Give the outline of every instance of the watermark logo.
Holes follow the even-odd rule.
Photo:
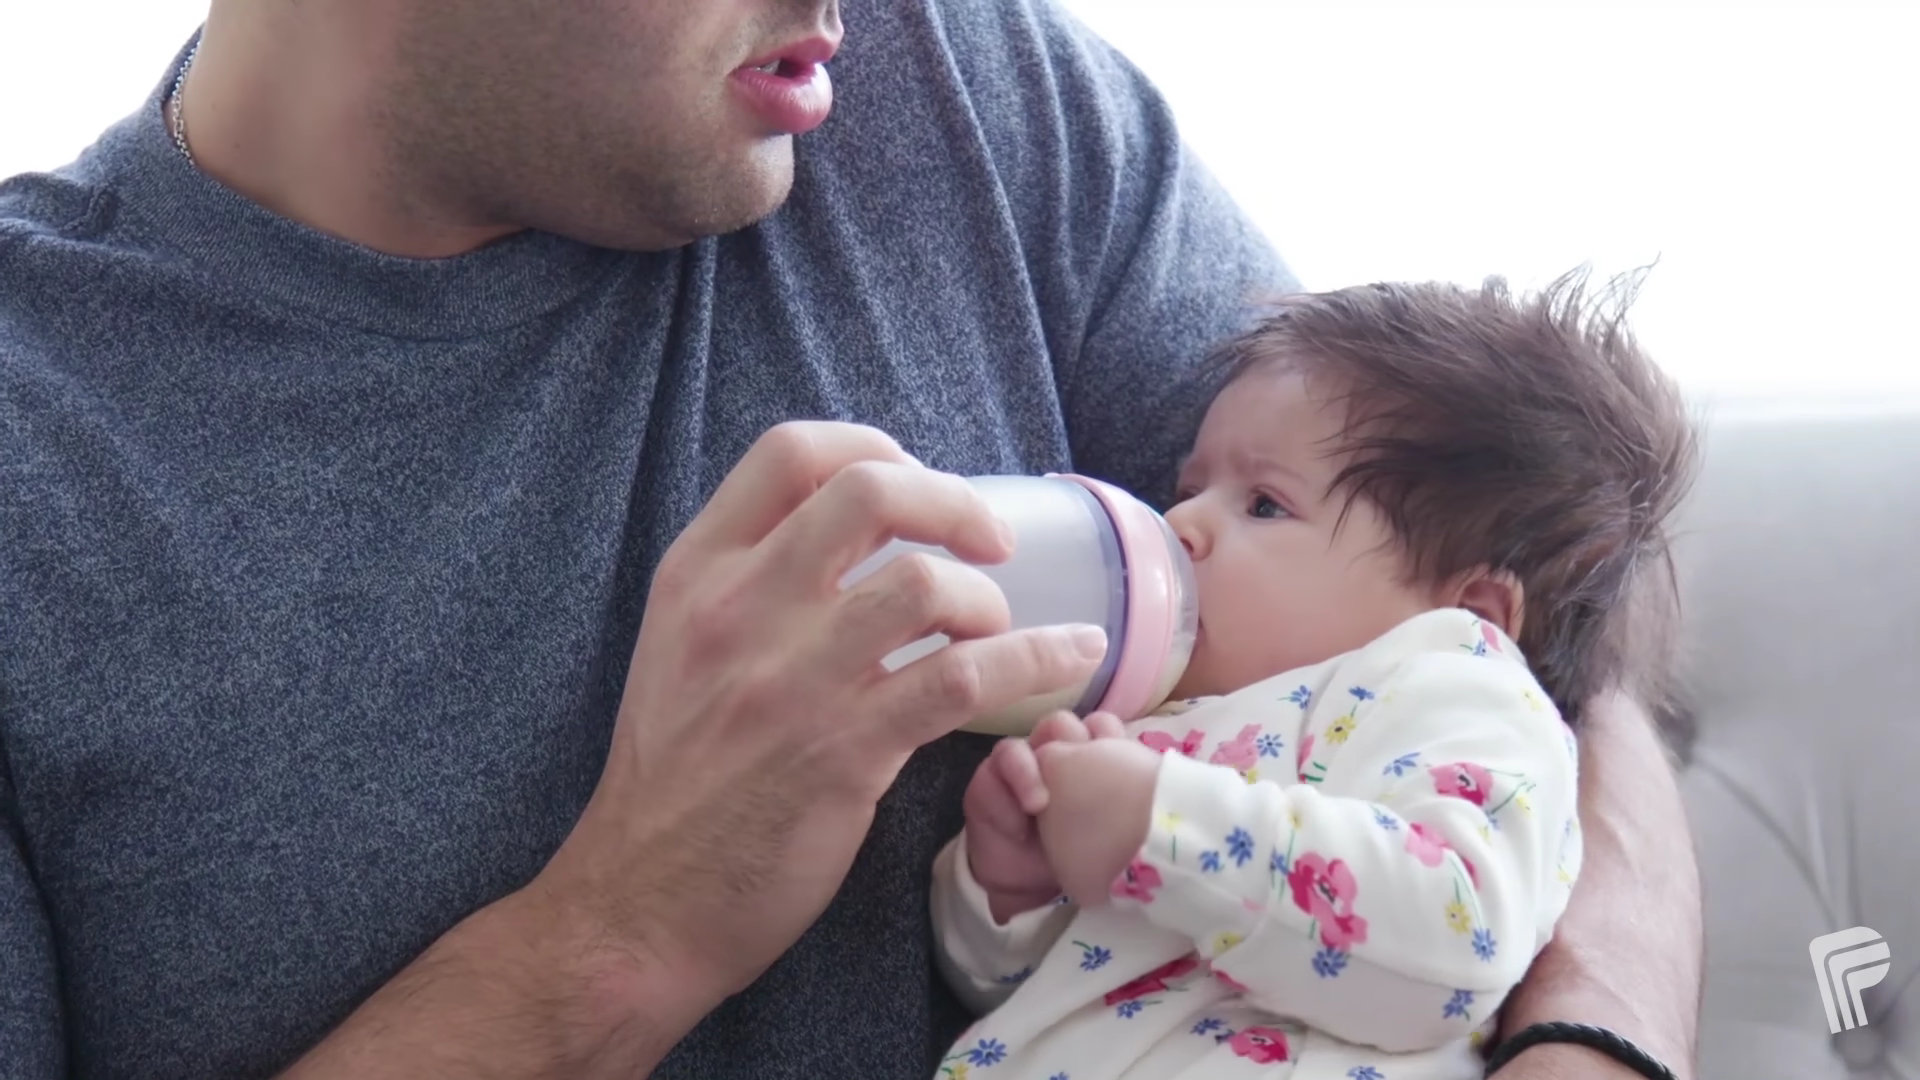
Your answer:
[[[1888,975],[1891,964],[1889,947],[1878,931],[1860,926],[1814,938],[1808,946],[1831,1033],[1837,1035],[1841,1030],[1867,1026],[1868,1021],[1861,999],[1861,991],[1880,983]]]

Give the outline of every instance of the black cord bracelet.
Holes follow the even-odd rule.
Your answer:
[[[1650,1080],[1677,1080],[1670,1068],[1624,1037],[1604,1028],[1592,1025],[1556,1021],[1533,1024],[1500,1041],[1488,1057],[1484,1075],[1490,1077],[1525,1049],[1545,1043],[1573,1043],[1593,1049],[1610,1057]]]

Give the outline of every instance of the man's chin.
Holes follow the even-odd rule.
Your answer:
[[[645,252],[673,250],[708,237],[725,235],[753,226],[777,211],[791,195],[794,174],[791,136],[763,140],[745,153],[719,176],[686,175],[670,190],[630,194],[624,204],[610,205],[602,201],[575,208],[565,219],[535,226],[588,244],[621,251]]]
[[[790,197],[794,181],[793,137],[781,135],[762,139],[748,151],[740,165],[727,176],[707,189],[704,202],[695,202],[698,211],[685,223],[685,242],[731,233],[753,226],[777,211]]]

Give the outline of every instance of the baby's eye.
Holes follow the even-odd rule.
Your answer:
[[[1254,493],[1248,508],[1249,515],[1255,518],[1270,519],[1289,516],[1287,509],[1274,499],[1262,493]]]

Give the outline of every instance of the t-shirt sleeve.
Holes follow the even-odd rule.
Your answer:
[[[66,1075],[60,1001],[51,931],[27,862],[23,831],[17,818],[12,787],[0,768],[0,1080],[55,1080]]]
[[[1193,377],[1210,349],[1246,326],[1257,300],[1299,287],[1266,237],[1248,219],[1181,139],[1168,105],[1149,79],[1112,47],[1051,0],[953,1],[942,12],[951,23],[966,24],[953,38],[974,99],[1014,95],[1017,106],[978,109],[988,150],[1016,222],[1052,354],[1076,470],[1122,484],[1164,506],[1175,471],[1209,394]]]

